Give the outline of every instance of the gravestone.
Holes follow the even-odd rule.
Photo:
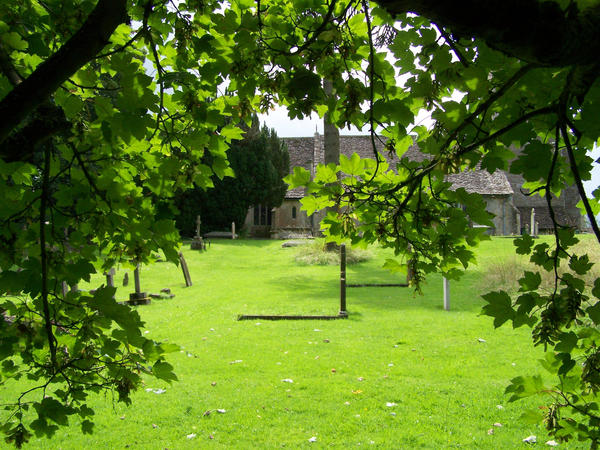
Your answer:
[[[149,297],[146,292],[142,292],[141,290],[140,275],[141,265],[138,263],[134,271],[134,276],[135,292],[130,294],[128,304],[134,305],[149,304],[151,301]]]
[[[190,248],[193,250],[206,250],[206,247],[203,239],[200,234],[201,219],[200,215],[198,215],[196,221],[196,233],[191,243]]]
[[[115,270],[116,269],[112,268],[107,272],[105,272],[105,274],[108,288],[109,287],[113,287],[114,289],[115,285],[114,280]],[[115,295],[113,295],[112,298],[115,299]]]
[[[185,281],[186,287],[188,287],[192,286],[192,283],[188,267],[183,254],[182,252],[179,252],[179,255],[180,263],[183,273]]]
[[[532,208],[531,210],[530,223],[530,232],[531,236],[535,236],[536,235],[535,218],[535,208]]]

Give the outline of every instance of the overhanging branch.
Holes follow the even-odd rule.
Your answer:
[[[44,102],[70,77],[88,62],[108,44],[110,38],[117,26],[127,21],[126,0],[99,0],[96,6],[78,31],[53,55],[37,67],[35,71],[26,79],[12,90],[0,103],[0,144],[24,121],[24,119]],[[6,154],[11,147],[3,146],[0,151],[0,157],[5,158],[11,156]],[[19,152],[14,147],[12,152]],[[11,160],[15,159],[13,154]]]

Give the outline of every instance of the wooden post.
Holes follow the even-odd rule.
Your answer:
[[[346,304],[346,249],[345,244],[341,244],[340,249],[340,308],[339,315],[342,316],[347,315]]]
[[[184,257],[182,252],[179,252],[179,257],[180,263],[184,277],[185,281],[186,287],[188,287],[192,286],[192,283],[187,264]]]
[[[234,239],[235,239],[235,233],[236,229],[235,226],[235,222],[232,222],[231,227],[232,231],[231,232],[231,238]]]
[[[443,292],[444,310],[449,311],[450,309],[450,284],[449,280],[445,277],[443,277]]]

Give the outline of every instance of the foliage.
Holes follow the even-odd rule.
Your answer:
[[[282,178],[289,173],[289,156],[283,142],[278,139],[276,132],[265,127],[260,130],[257,118],[243,140],[233,142],[227,151],[227,159],[236,176],[221,179],[213,177],[213,187],[206,190],[199,188],[191,189],[181,193],[175,197],[175,204],[179,211],[176,220],[177,227],[183,235],[194,236],[196,217],[200,213],[202,222],[202,232],[230,229],[232,221],[240,228],[244,223],[249,207],[260,204],[275,207],[279,206],[284,198],[287,187]]]
[[[140,334],[141,320],[128,306],[116,304],[108,287],[94,293],[63,293],[62,282],[73,285],[119,262],[145,262],[160,248],[169,261],[177,261],[178,235],[170,218],[169,200],[179,188],[213,186],[213,179],[233,174],[227,162],[227,145],[244,136],[237,124],[277,104],[286,105],[292,118],[316,111],[338,126],[368,127],[374,141],[384,136],[391,164],[374,151],[374,159],[342,158],[339,163],[320,167],[314,179],[299,169],[288,179],[293,186],[305,185],[311,194],[303,204],[309,212],[331,206],[323,223],[331,240],[363,245],[376,242],[400,255],[409,253],[417,287],[425,275],[438,271],[454,279],[473,261],[473,248],[483,236],[469,224],[490,224],[480,196],[449,188],[445,175],[482,166],[486,170],[507,169],[523,174],[531,193],[544,196],[553,219],[553,202],[565,185],[577,184],[583,206],[599,241],[597,189],[594,199],[586,200],[581,181],[589,178],[593,162],[585,152],[599,140],[597,63],[600,5],[595,1],[492,0],[484,2],[425,2],[418,0],[380,0],[379,5],[352,1],[310,2],[282,0],[220,2],[216,1],[109,0],[29,1],[0,4],[0,230],[2,378],[27,376],[35,388],[7,406],[12,413],[3,428],[9,441],[21,446],[33,432],[50,435],[74,413],[84,418],[83,429],[91,432],[92,422],[84,401],[88,392],[113,388],[126,403],[144,371],[167,380],[175,378],[163,354],[173,348],[148,340]],[[571,230],[557,222],[553,245],[520,238],[515,249],[556,279],[550,295],[538,291],[540,274],[524,273],[518,299],[503,291],[487,294],[485,311],[498,324],[531,325],[534,341],[548,349],[547,367],[559,380],[553,388],[534,379],[516,378],[509,389],[515,399],[541,390],[555,396],[546,418],[547,426],[561,440],[576,436],[597,445],[600,435],[595,397],[599,386],[597,341],[599,281],[588,292],[581,277],[592,268],[590,257],[571,251],[577,240]],[[423,161],[398,160],[414,142],[426,157]],[[429,112],[435,123],[431,128],[413,124],[421,111]],[[333,95],[324,95],[321,79],[330,80]],[[38,418],[25,424],[23,411],[34,410]],[[514,161],[513,146],[524,149]],[[567,265],[576,275],[557,270]]]
[[[316,239],[299,246],[295,258],[298,263],[309,265],[340,265],[340,253],[338,248],[333,251],[328,249],[325,239]],[[346,263],[350,265],[368,261],[374,256],[369,250],[347,247],[346,252]]]

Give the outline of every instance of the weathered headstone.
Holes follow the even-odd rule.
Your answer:
[[[105,272],[105,274],[108,288],[109,287],[115,287],[114,280],[115,270],[116,269],[112,268],[107,272]],[[115,299],[115,295],[114,294],[112,298]]]
[[[196,221],[196,234],[193,239],[191,243],[190,248],[193,250],[206,250],[206,247],[202,237],[201,238],[200,231],[201,221],[201,217],[202,216],[198,215]]]
[[[192,286],[192,283],[188,267],[182,252],[179,252],[179,255],[180,263],[183,273],[185,281],[186,287],[188,287]]]
[[[129,303],[133,305],[149,304],[151,300],[147,293],[141,291],[141,286],[140,277],[141,265],[138,263],[134,271],[134,276],[135,292],[130,294],[129,299]]]

